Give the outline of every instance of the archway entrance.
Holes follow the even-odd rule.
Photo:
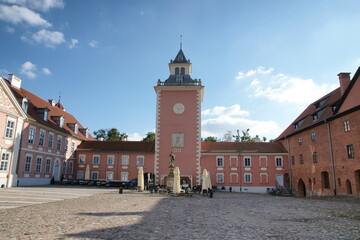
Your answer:
[[[289,175],[290,174],[286,173],[284,175],[284,185],[286,188],[290,188],[290,180]]]
[[[360,194],[360,170],[356,170],[355,173],[355,183],[357,191],[357,194]]]
[[[352,188],[351,183],[349,179],[347,179],[346,182],[346,190],[347,194],[352,194]]]
[[[53,172],[53,176],[55,181],[60,181],[60,165],[59,160],[56,160],[54,166]]]
[[[306,187],[304,181],[301,179],[299,179],[298,184],[298,196],[306,197]]]

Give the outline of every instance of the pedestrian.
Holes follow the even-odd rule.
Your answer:
[[[232,187],[229,187],[229,192],[232,192]]]

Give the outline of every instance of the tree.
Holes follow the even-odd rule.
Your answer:
[[[217,142],[217,138],[212,136],[208,136],[210,137],[206,137],[204,140],[203,138],[203,142]]]
[[[155,141],[155,138],[156,136],[154,132],[148,132],[145,138],[142,139],[142,141]]]
[[[99,129],[98,131],[94,131],[95,138],[99,140],[102,139],[106,141],[126,141],[128,137],[129,136],[125,133],[120,133],[116,128],[113,128],[109,129]]]

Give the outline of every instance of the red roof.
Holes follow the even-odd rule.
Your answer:
[[[281,143],[273,142],[202,142],[201,145],[201,152],[204,153],[286,153],[286,151],[282,145]]]
[[[15,97],[17,98],[20,105],[22,105],[22,101],[25,97],[29,100],[29,104],[27,114],[28,118],[36,121],[46,126],[82,139],[92,140],[94,139],[89,132],[88,137],[86,139],[84,128],[77,120],[74,116],[69,113],[64,111],[63,109],[53,105],[49,102],[45,100],[30,92],[23,88],[18,89],[18,88],[13,87],[9,81],[6,81],[9,87],[13,92]],[[45,108],[49,109],[47,122],[35,111],[38,109],[45,109]],[[53,118],[59,117],[64,116],[64,124],[62,128],[55,122]],[[78,128],[79,130],[77,134],[67,125],[78,124]]]
[[[135,152],[150,153],[154,153],[155,151],[155,142],[151,141],[83,141],[78,147],[76,151],[81,152]]]

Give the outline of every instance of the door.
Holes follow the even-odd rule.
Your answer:
[[[54,180],[56,181],[60,181],[59,170],[59,166],[60,168],[59,163],[57,160],[54,166],[54,172],[53,170],[54,174]]]
[[[281,174],[276,174],[276,186],[278,186],[282,187],[284,184],[283,179],[283,175]]]

